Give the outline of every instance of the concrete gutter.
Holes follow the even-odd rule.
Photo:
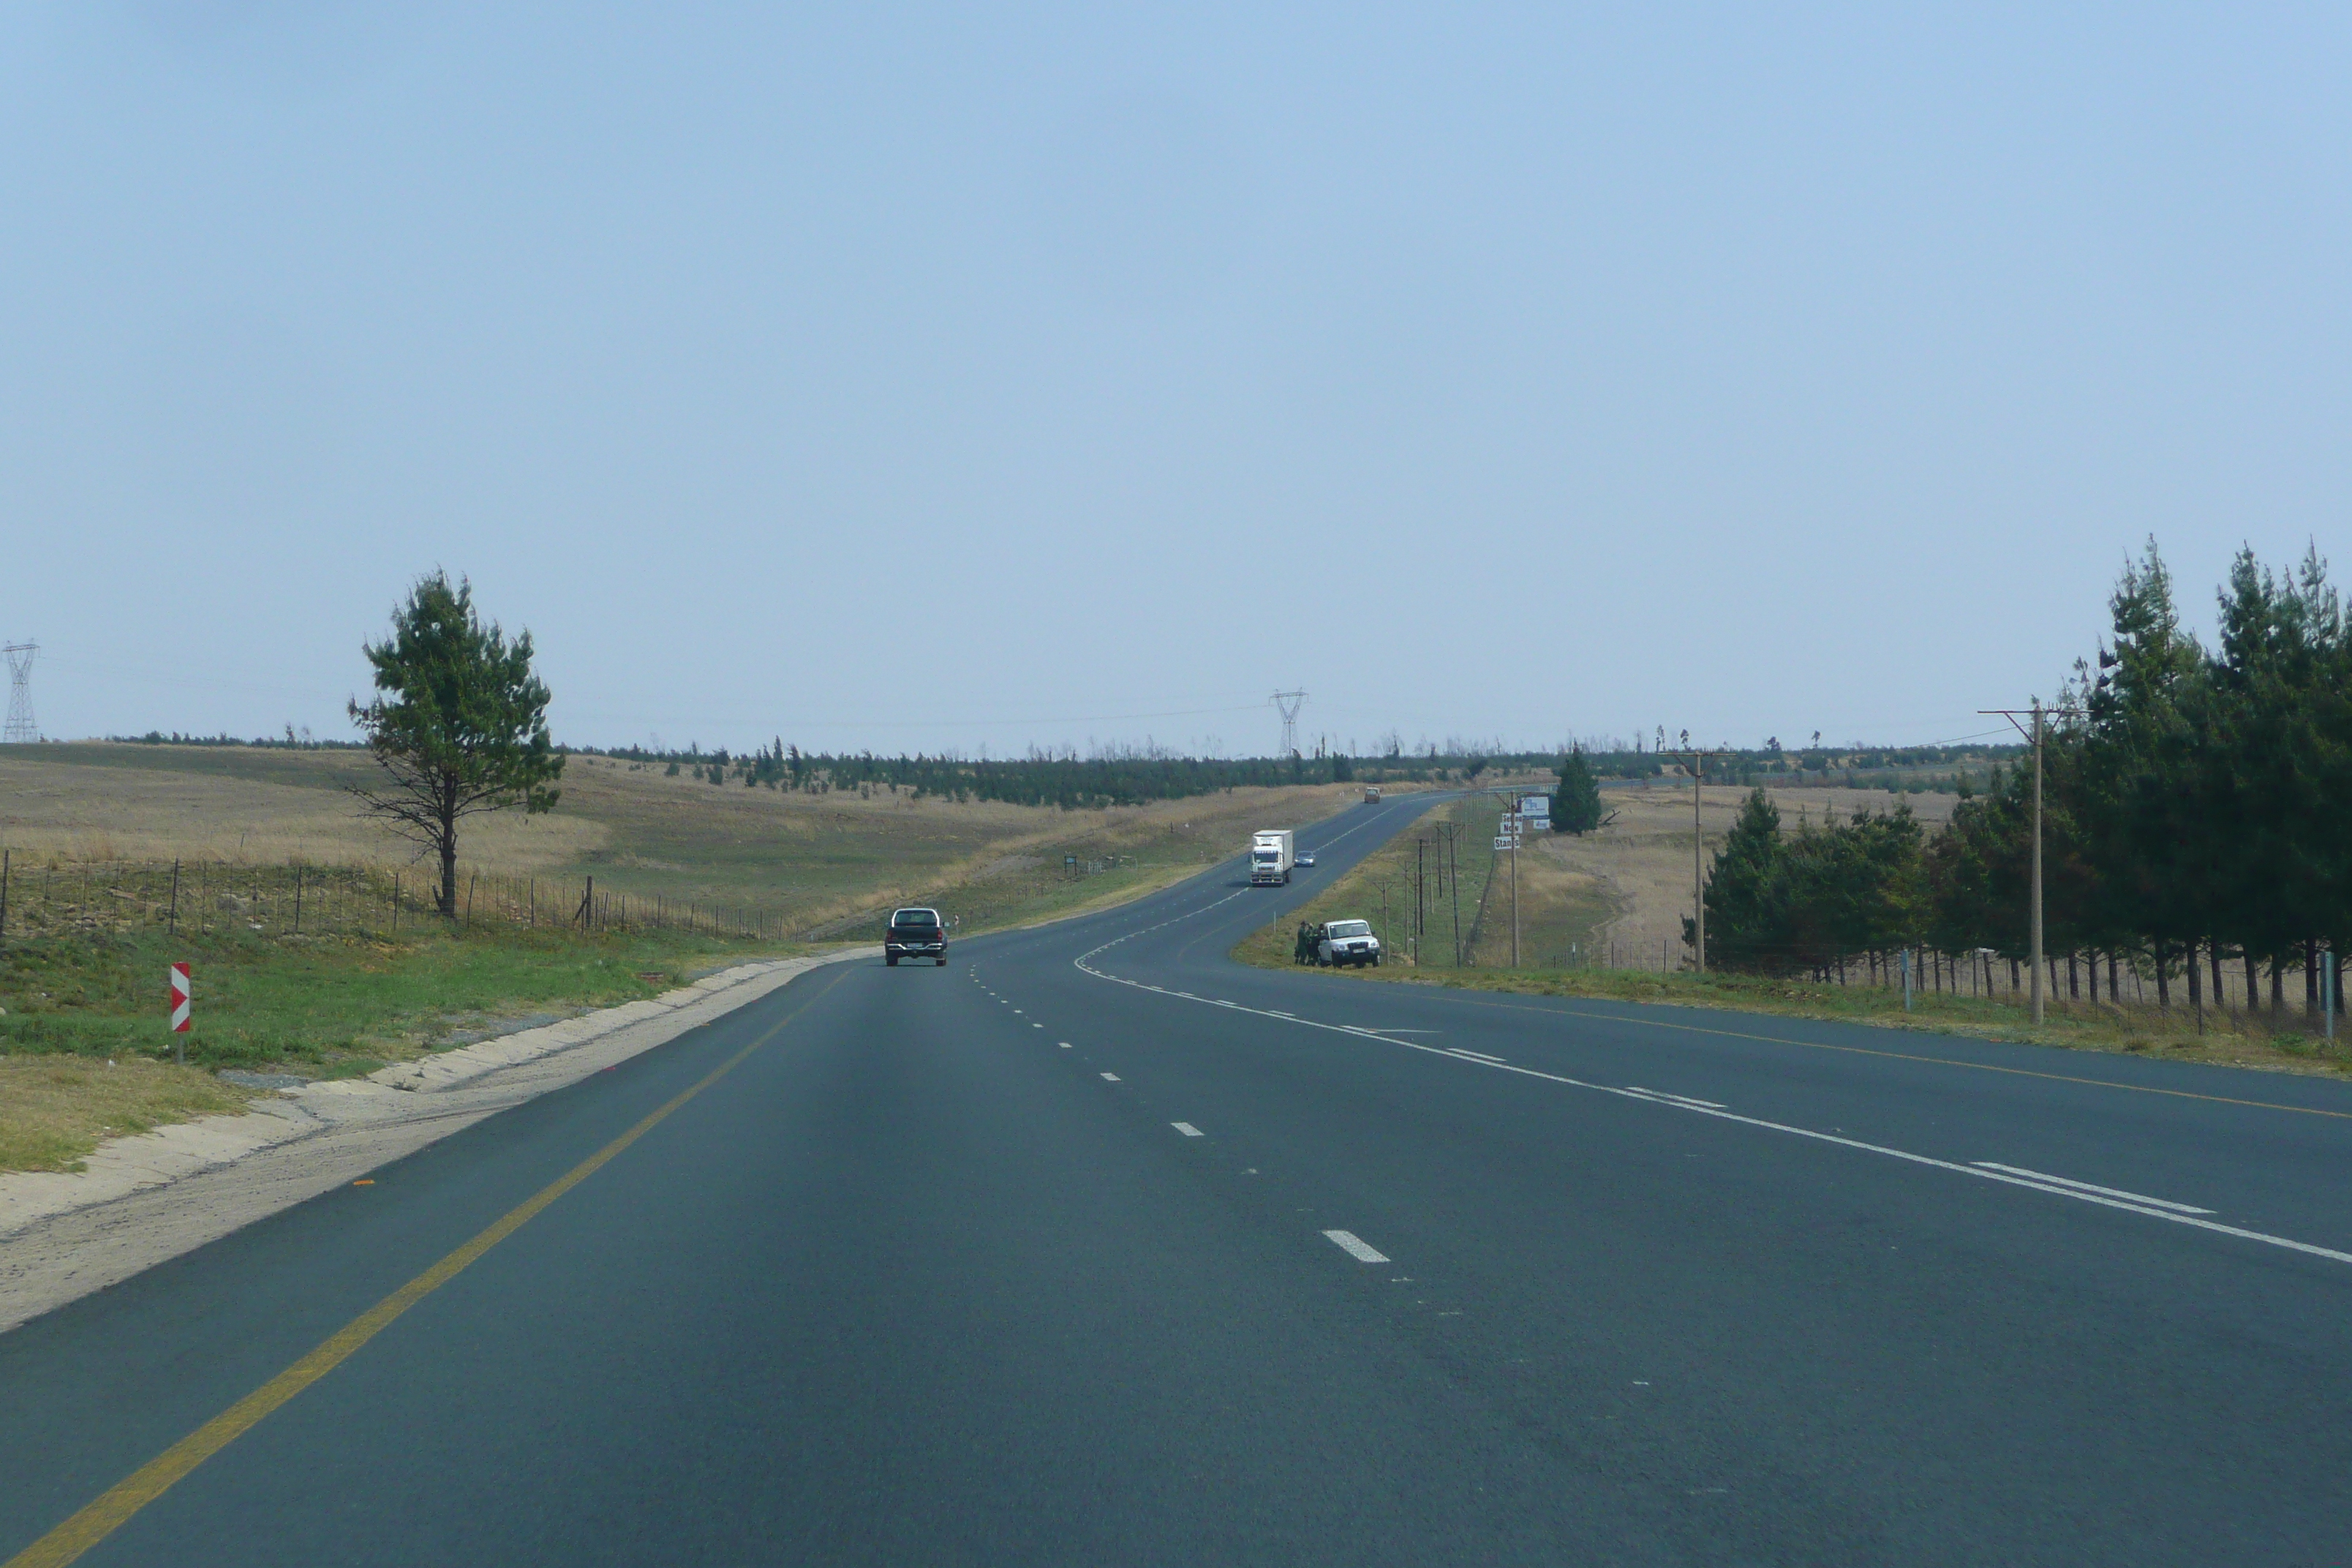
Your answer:
[[[826,955],[740,965],[656,997],[479,1042],[383,1069],[365,1079],[314,1083],[255,1101],[246,1114],[208,1117],[107,1142],[89,1157],[80,1173],[24,1173],[0,1175],[0,1331],[311,1197],[494,1114],[648,1050],[770,994],[813,968],[880,954],[877,945]]]

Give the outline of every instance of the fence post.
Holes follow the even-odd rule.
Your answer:
[[[1911,951],[1907,947],[1899,952],[1904,1010],[1906,1014],[1912,1012],[1913,997]]]
[[[0,849],[0,939],[5,939],[6,918],[11,851]]]
[[[173,869],[169,911],[167,921],[169,933],[175,937],[178,896],[181,878],[181,861],[175,858]],[[0,905],[5,905],[5,900],[0,900]]]
[[[399,874],[395,871],[393,875],[391,895],[392,929],[394,936],[397,937],[400,909],[399,893],[400,886]]]
[[[292,930],[294,934],[299,934],[301,930],[303,893],[303,868],[298,860],[295,864],[295,898],[294,915]]]

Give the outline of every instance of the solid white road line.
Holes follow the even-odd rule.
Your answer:
[[[1446,1047],[1444,1053],[1492,1065],[1498,1065],[1506,1062],[1507,1058],[1485,1053],[1473,1051],[1461,1047]]]
[[[1175,1121],[1171,1125],[1186,1138],[1196,1138],[1204,1136],[1201,1131],[1187,1121]]]
[[[1099,1075],[1105,1081],[1117,1082],[1121,1081],[1116,1073],[1104,1072]]]
[[[1371,1264],[1386,1263],[1391,1260],[1348,1230],[1331,1229],[1321,1232],[1325,1237],[1361,1263]]]
[[[2209,1215],[2217,1211],[2144,1195],[1988,1161],[1979,1161],[1973,1163],[1981,1168],[2028,1178],[2037,1183],[2053,1184],[2064,1187],[2193,1215]]]
[[[2103,1190],[1925,1155],[1835,1134],[1748,1116],[1705,1104],[1590,1082],[1501,1061],[1491,1062],[1457,1055],[1454,1049],[1392,1038],[1363,1027],[1278,1015],[1245,1006],[1244,1010],[1304,1026],[1374,1040],[1399,1048],[1464,1062],[1474,1066],[1744,1125],[1976,1178],[2060,1196],[2352,1265],[2352,1253],[2222,1223],[2180,1205],[2106,1195]],[[1086,962],[1113,944],[1107,942],[1074,959],[1074,966],[1093,977],[1136,989],[1197,999],[1095,968]]]

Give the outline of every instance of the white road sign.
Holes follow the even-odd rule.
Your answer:
[[[1496,836],[1493,841],[1493,848],[1497,852],[1514,850],[1518,847],[1518,841],[1516,837],[1506,836]]]

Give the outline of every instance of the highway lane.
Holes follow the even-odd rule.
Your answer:
[[[1222,956],[1243,931],[1300,900],[1422,807],[1408,797],[1301,832],[1323,863],[1286,891],[1240,889],[1237,863],[1124,910],[962,944],[950,968],[837,970],[144,1276],[0,1338],[0,1553],[23,1548],[667,1105],[660,1121],[121,1524],[80,1560],[92,1563],[527,1562],[2296,1562],[2352,1551],[2345,1261],[2166,1219],[2168,1203],[2241,1229],[2352,1254],[2340,1185],[2352,1109],[2337,1086],[1721,1014],[1591,1006],[1241,969]],[[1977,1163],[1986,1160],[2159,1201],[2088,1200]]]
[[[1554,1381],[1530,1406],[1563,1422],[1595,1386],[1645,1386],[1662,1490],[1723,1500],[1724,1551],[1783,1556],[1835,1521],[1854,1556],[1954,1561],[2315,1561],[2342,1556],[2348,1530],[2346,1291],[2352,1289],[2352,1098],[2336,1083],[1778,1019],[1457,993],[1237,968],[1221,954],[1264,914],[1256,895],[1202,896],[1180,918],[1077,956],[1069,974],[1035,961],[1001,982],[992,953],[975,970],[1053,1024],[1057,1007],[1088,1018],[1130,1092],[1174,1108],[1267,1171],[1312,1172],[1314,1192],[1425,1286],[1439,1342],[1475,1337],[1475,1368],[1497,1401],[1523,1398],[1543,1352],[1559,1352]]]

